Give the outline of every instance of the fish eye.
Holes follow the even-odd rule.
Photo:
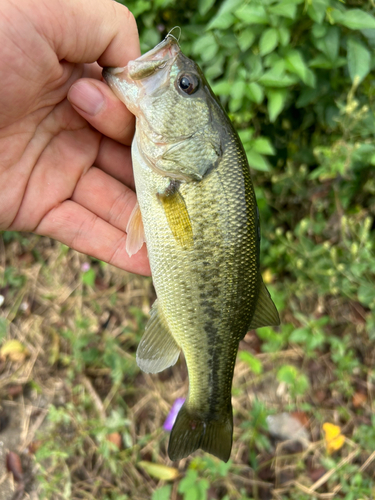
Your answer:
[[[195,74],[191,73],[185,73],[181,75],[180,75],[178,79],[178,85],[181,90],[185,93],[189,95],[193,94],[194,93],[198,90],[199,86],[199,82],[198,78]]]

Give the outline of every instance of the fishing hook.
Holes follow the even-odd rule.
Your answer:
[[[166,36],[166,39],[170,37],[175,39],[178,45],[181,35],[181,30],[180,26],[175,26],[170,30]],[[179,31],[179,33],[178,38],[177,38],[171,33],[176,29],[180,30]]]

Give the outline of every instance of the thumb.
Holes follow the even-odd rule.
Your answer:
[[[121,101],[117,98],[106,84],[95,79],[83,78],[76,81],[69,90],[68,99],[71,104],[78,113],[90,123],[93,127],[106,136],[130,147],[134,133],[134,125],[135,121],[134,117]]]

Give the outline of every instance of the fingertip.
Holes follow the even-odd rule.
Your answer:
[[[105,83],[94,79],[84,79],[77,80],[68,91],[68,100],[77,112],[99,131],[106,136],[125,145],[130,145],[134,134],[135,124],[135,118],[125,106],[113,93]]]
[[[92,82],[81,79],[74,83],[69,90],[67,98],[74,107],[87,116],[94,117],[101,111],[105,104],[105,97],[98,87]]]
[[[124,66],[131,60],[137,59],[141,55],[139,39],[138,29],[135,17],[131,11],[122,3],[110,1],[114,9],[118,24],[116,35],[113,39],[103,55],[98,59],[98,63],[103,67],[108,66]],[[125,37],[127,42],[124,47],[124,41]],[[119,62],[114,63],[117,59]]]

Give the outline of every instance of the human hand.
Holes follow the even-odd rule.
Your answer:
[[[0,18],[0,230],[30,231],[52,237],[81,252],[91,255],[121,268],[149,276],[150,270],[145,246],[130,259],[125,250],[126,226],[136,200],[129,147],[134,133],[134,118],[101,79],[101,66],[123,66],[140,55],[137,28],[133,17],[125,7],[111,0],[3,0]]]

